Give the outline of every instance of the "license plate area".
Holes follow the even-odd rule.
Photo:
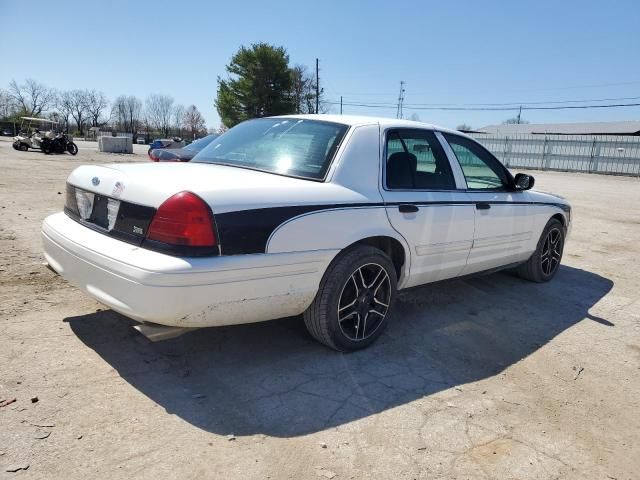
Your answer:
[[[156,212],[155,208],[124,201],[82,189],[68,184],[66,201],[64,210],[67,215],[91,229],[129,243],[140,246],[145,238],[150,224]]]
[[[120,201],[104,196],[96,194],[94,198],[93,209],[92,213],[89,219],[90,222],[108,231],[112,231],[117,220],[120,207]]]

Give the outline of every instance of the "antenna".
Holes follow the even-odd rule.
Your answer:
[[[404,100],[405,88],[404,89],[405,82],[401,80],[400,85],[400,90],[398,99],[397,110],[396,118],[402,119],[403,117],[403,104]]]

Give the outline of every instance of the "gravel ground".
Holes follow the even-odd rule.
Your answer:
[[[16,152],[6,138],[0,142],[0,400],[17,400],[0,408],[0,478],[292,478],[355,478],[640,479],[640,213],[640,180],[581,174],[535,172],[537,187],[567,196],[574,206],[574,225],[561,270],[551,284],[535,285],[503,273],[415,289],[401,295],[391,325],[372,349],[349,355],[337,354],[309,338],[299,317],[258,324],[202,330],[154,345],[131,329],[132,322],[93,301],[43,267],[39,231],[42,218],[62,208],[65,177],[78,164],[98,162],[145,161],[146,146],[136,146],[134,156],[97,153],[95,144],[79,142],[79,156]]]

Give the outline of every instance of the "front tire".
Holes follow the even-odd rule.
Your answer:
[[[556,274],[559,268],[563,252],[565,236],[565,228],[559,220],[551,218],[545,227],[539,240],[535,251],[528,261],[521,265],[517,269],[517,274],[523,278],[535,282],[541,283],[550,281]]]
[[[316,340],[333,349],[344,352],[354,351],[367,347],[378,338],[386,326],[396,295],[397,277],[394,265],[386,254],[377,248],[365,245],[360,245],[342,253],[331,263],[321,281],[319,289],[313,302],[303,315],[307,329]]]
[[[71,155],[75,156],[78,152],[78,148],[76,144],[72,142],[70,142],[67,146],[67,150]]]

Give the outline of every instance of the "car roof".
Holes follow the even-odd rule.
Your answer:
[[[348,115],[326,114],[296,114],[294,115],[284,115],[271,118],[290,118],[316,120],[338,123],[350,126],[357,126],[377,124],[384,128],[419,128],[428,129],[457,134],[463,136],[468,136],[459,131],[436,125],[427,123],[409,120],[384,117]]]

